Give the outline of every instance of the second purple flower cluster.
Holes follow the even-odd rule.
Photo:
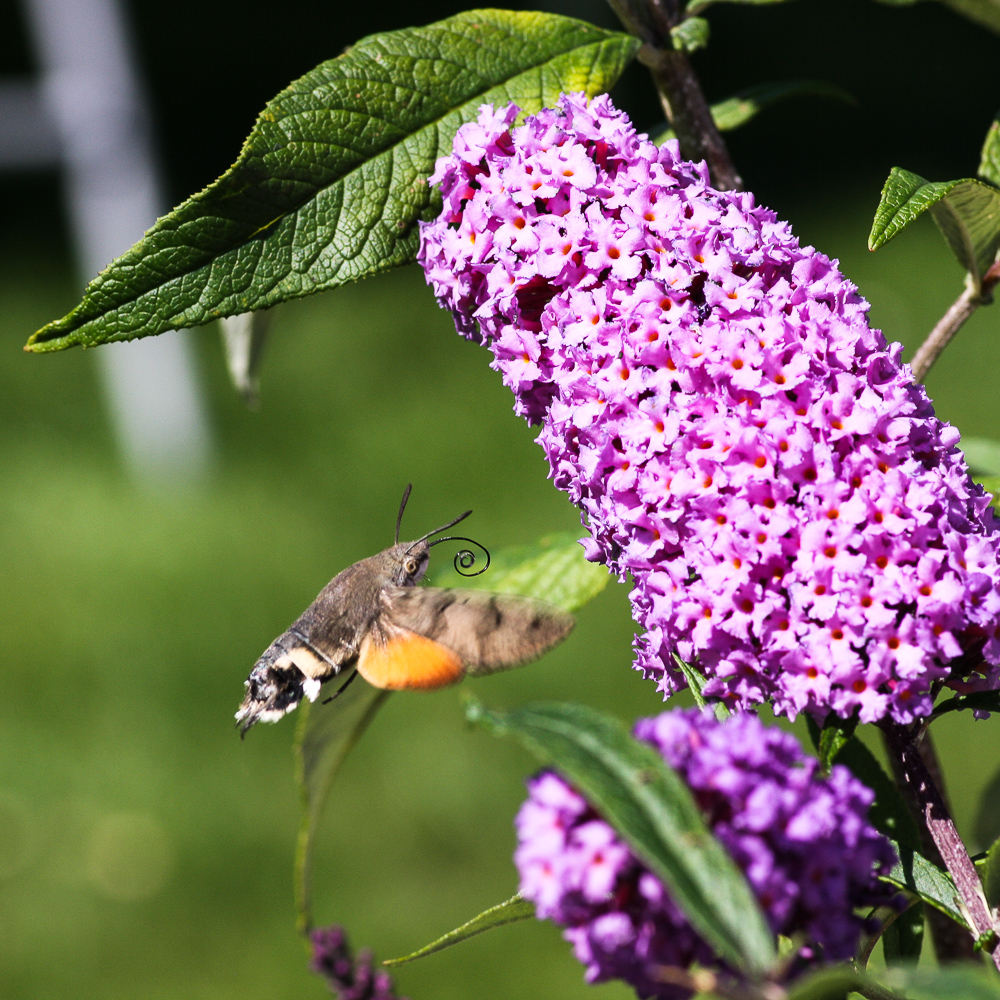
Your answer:
[[[818,761],[805,756],[792,735],[764,726],[754,714],[733,715],[725,724],[696,711],[675,711],[639,721],[634,735],[654,746],[686,782],[714,834],[744,872],[773,931],[800,942],[799,960],[844,961],[852,956],[864,925],[854,909],[890,903],[894,891],[876,878],[896,861],[891,846],[865,819],[874,795],[842,766],[835,766],[827,779],[818,774]],[[535,903],[537,915],[562,925],[591,983],[620,977],[633,986],[641,997],[675,1000],[691,995],[686,989],[666,984],[657,972],[662,967],[714,966],[714,953],[689,924],[660,881],[642,865],[608,824],[558,775],[546,771],[529,782],[529,795],[516,820],[519,844],[515,856],[522,895]]]

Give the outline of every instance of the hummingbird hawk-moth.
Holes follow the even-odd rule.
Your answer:
[[[391,690],[432,689],[457,682],[464,677],[494,673],[532,660],[562,640],[576,624],[572,615],[549,603],[524,596],[475,590],[418,586],[429,563],[430,547],[448,540],[471,541],[455,536],[433,538],[468,517],[471,510],[412,542],[399,542],[400,524],[411,489],[407,486],[400,504],[394,544],[380,553],[357,562],[334,577],[299,618],[266,649],[245,681],[246,695],[235,717],[243,734],[257,722],[274,722],[298,706],[303,697],[315,702],[323,683],[351,671],[338,694],[359,674],[374,687]]]

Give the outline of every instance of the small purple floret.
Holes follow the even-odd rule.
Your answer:
[[[766,728],[754,714],[735,714],[725,724],[697,711],[674,711],[637,722],[635,736],[653,745],[688,784],[710,827],[745,874],[774,932],[802,940],[799,962],[848,960],[853,954],[865,922],[854,909],[890,903],[894,891],[876,878],[896,860],[889,843],[866,821],[873,794],[843,766],[836,765],[827,779],[820,775],[816,759],[805,756],[794,737],[775,728]],[[694,931],[657,878],[647,871],[604,820],[561,777],[546,771],[528,783],[529,794],[516,819],[519,844],[515,855],[522,895],[534,902],[538,916],[561,924],[591,983],[620,977],[633,986],[641,997],[676,1000],[690,996],[688,991],[656,981],[658,966],[719,965],[708,945]]]
[[[638,641],[637,666],[668,695],[685,684],[670,654],[695,662],[710,680],[706,693],[743,708],[768,700],[790,718],[802,711],[908,723],[928,714],[941,683],[963,692],[997,688],[1000,677],[998,526],[983,490],[970,480],[955,429],[937,419],[926,394],[901,362],[901,348],[867,325],[868,305],[828,257],[800,244],[785,224],[746,193],[714,191],[704,166],[682,161],[674,141],[659,148],[639,135],[607,99],[574,95],[514,128],[518,109],[486,107],[456,134],[453,155],[440,159],[431,182],[440,183],[445,205],[438,220],[422,226],[421,262],[439,300],[452,310],[460,333],[488,345],[521,414],[538,424],[554,482],[582,508],[589,529],[588,556],[634,578],[633,611],[646,633]]]
[[[335,925],[314,930],[310,937],[312,948],[311,970],[325,978],[332,993],[340,1000],[407,1000],[397,996],[391,977],[385,970],[375,970],[371,951],[363,950],[355,957],[350,948],[346,933],[342,927]]]

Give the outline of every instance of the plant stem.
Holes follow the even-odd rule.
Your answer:
[[[949,308],[919,348],[911,363],[914,380],[919,382],[923,380],[929,370],[947,345],[963,325],[980,306],[993,303],[992,289],[1000,280],[1000,262],[996,262],[987,272],[977,289],[974,282],[969,280],[964,291]]]
[[[976,939],[994,929],[993,917],[983,894],[980,879],[944,803],[942,796],[921,756],[917,743],[912,732],[891,723],[882,725],[892,756],[898,760],[907,785],[917,800],[922,818],[954,883],[966,911]],[[995,944],[989,951],[993,962],[1000,970],[1000,953]]]
[[[651,72],[667,119],[677,136],[683,156],[689,160],[706,160],[713,185],[721,190],[741,189],[742,182],[723,139],[716,126],[708,103],[686,54],[674,49],[671,31],[682,19],[677,0],[607,0],[627,31],[644,42],[638,57]]]
[[[932,906],[925,906],[924,910],[936,958],[940,964],[975,958],[974,942],[965,929],[944,913]],[[922,808],[912,788],[908,783],[902,764],[889,740],[888,733],[882,731],[895,781],[910,812],[916,821],[920,836],[920,850],[925,857],[940,868],[945,866],[939,850],[924,820]],[[944,802],[946,810],[950,811],[939,762],[930,732],[926,731],[924,737],[919,743],[920,755]]]

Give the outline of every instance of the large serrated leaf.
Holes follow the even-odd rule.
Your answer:
[[[590,95],[609,90],[640,44],[628,34],[606,31],[574,19],[545,13],[478,9],[428,26],[371,36],[297,80],[265,107],[234,166],[220,179],[157,222],[144,238],[90,283],[80,304],[71,313],[34,334],[27,347],[38,351],[138,338],[266,307],[362,278],[414,260],[418,240],[417,221],[432,216],[434,199],[427,183],[437,157],[448,150],[457,127],[474,117],[480,104],[516,102],[528,114],[555,103],[560,92],[583,91]]]
[[[383,965],[391,967],[401,965],[429,955],[459,943],[491,929],[534,916],[535,910],[534,905],[518,894],[502,903],[488,909],[457,928],[449,932],[427,945],[408,955],[383,961]]]
[[[918,175],[900,168],[893,168],[884,186],[869,238],[869,249],[874,250],[888,242],[924,212],[929,210],[957,259],[968,272],[978,291],[983,276],[996,259],[1000,243],[1000,190],[976,179],[964,179],[946,182],[929,182]]]
[[[554,767],[585,797],[657,877],[661,879],[692,924],[725,960],[749,973],[763,973],[772,967],[776,959],[774,938],[744,876],[706,826],[687,786],[651,746],[633,739],[617,720],[582,705],[539,703],[506,712],[492,712],[473,702],[468,709],[469,720],[483,724],[499,735],[513,735],[543,763]]]
[[[481,589],[522,595],[547,601],[573,613],[592,599],[606,587],[610,577],[606,567],[588,561],[577,536],[572,533],[560,533],[544,537],[532,545],[507,549],[492,558],[490,571],[482,576],[466,577],[453,570],[434,576],[435,585]]]

